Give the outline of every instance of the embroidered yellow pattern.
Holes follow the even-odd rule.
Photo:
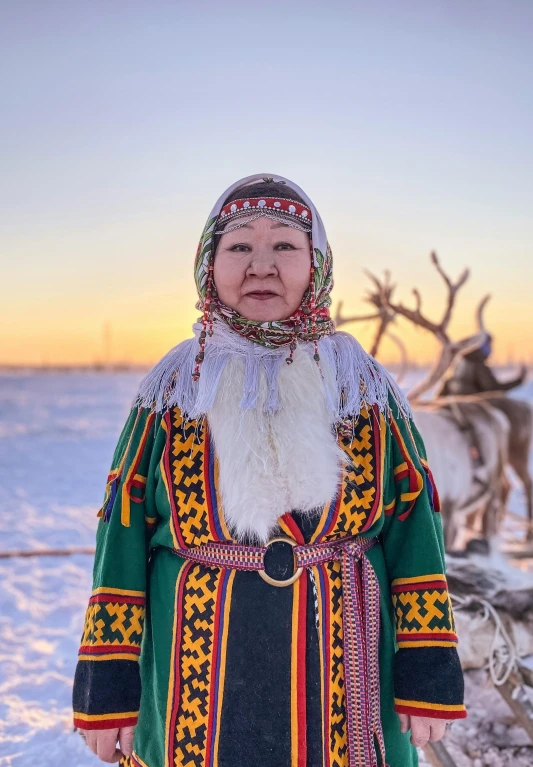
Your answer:
[[[430,575],[421,577],[396,580],[392,582],[392,599],[396,620],[398,647],[429,646],[453,646],[457,643],[452,607],[445,579],[442,575]]]
[[[110,651],[120,648],[140,648],[145,615],[144,596],[140,597],[121,595],[115,600],[115,595],[97,590],[92,596],[86,612],[84,627],[80,647],[80,653],[85,655],[93,648],[102,648],[109,647]],[[96,660],[100,655],[96,654],[90,658]],[[110,659],[107,654],[106,659]],[[141,592],[132,592],[136,594]]]
[[[211,701],[209,694],[212,672],[213,639],[215,624],[216,595],[223,572],[221,569],[204,568],[200,566],[195,566],[188,572],[183,595],[183,622],[180,664],[180,699],[174,739],[175,767],[204,767],[206,752],[206,739]]]
[[[386,427],[384,419],[380,419],[379,429],[373,425],[373,413],[365,409],[361,413],[352,436],[340,438],[339,444],[347,456],[349,462],[344,473],[338,517],[336,527],[336,535],[346,534],[355,535],[365,528],[371,516],[372,522],[378,519],[382,511],[382,495],[381,490],[383,483],[385,436]]]
[[[172,420],[171,451],[170,457],[172,476],[172,491],[179,514],[178,522],[183,540],[187,546],[197,546],[214,539],[209,525],[205,483],[205,425],[200,426],[194,421],[184,422],[179,408],[174,408],[171,413]]]

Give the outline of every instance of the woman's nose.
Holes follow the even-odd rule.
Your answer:
[[[272,255],[267,252],[257,252],[253,254],[249,267],[247,270],[247,275],[260,277],[277,276],[278,271],[273,258]]]

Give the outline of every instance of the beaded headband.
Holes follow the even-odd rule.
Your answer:
[[[250,209],[238,211],[235,215],[222,221],[222,226],[214,230],[214,235],[223,235],[245,226],[261,217],[280,222],[290,227],[306,233],[310,235],[312,228],[311,222],[291,215],[287,212],[266,208],[256,209],[250,212]]]
[[[244,198],[232,201],[223,206],[219,215],[219,221],[228,221],[244,212],[264,211],[283,212],[303,222],[307,222],[312,223],[312,214],[309,208],[296,201],[287,199],[271,197],[263,198]]]

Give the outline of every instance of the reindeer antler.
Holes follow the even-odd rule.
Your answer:
[[[354,322],[358,322],[371,320],[376,319],[380,317],[380,313],[378,312],[366,315],[355,315],[350,317],[346,317],[342,316],[342,308],[344,304],[343,300],[339,300],[336,311],[334,319],[335,326],[338,327],[342,325]]]
[[[458,293],[470,276],[470,271],[466,268],[454,283],[443,270],[435,250],[430,256],[432,262],[447,287],[448,292],[445,310],[441,320],[437,323],[432,321],[422,314],[422,301],[420,293],[417,289],[412,290],[416,301],[415,309],[409,309],[400,303],[396,304],[388,301],[390,308],[396,313],[408,319],[414,324],[427,330],[436,336],[441,344],[441,353],[435,364],[426,377],[411,389],[407,395],[410,400],[415,400],[438,383],[459,355],[468,353],[479,346],[486,336],[483,320],[483,311],[490,297],[486,296],[479,305],[477,313],[479,333],[457,342],[451,340],[448,333],[448,328],[452,315]]]
[[[430,255],[431,262],[447,287],[447,300],[443,315],[438,322],[432,320],[423,313],[421,292],[416,288],[412,290],[415,301],[414,308],[407,307],[402,302],[393,302],[393,294],[396,286],[390,281],[390,273],[386,271],[383,281],[371,272],[365,271],[376,289],[368,292],[364,300],[376,307],[378,311],[373,314],[348,318],[342,317],[341,309],[343,304],[339,302],[336,318],[337,326],[348,322],[379,319],[379,323],[371,352],[374,357],[382,339],[387,333],[398,346],[400,340],[387,330],[397,315],[402,316],[417,326],[422,327],[437,337],[441,345],[441,353],[435,364],[426,377],[408,392],[409,399],[414,400],[438,383],[458,356],[469,352],[478,347],[485,339],[487,335],[482,314],[491,296],[484,297],[479,306],[476,313],[479,332],[473,336],[454,342],[450,339],[448,330],[458,293],[470,277],[469,269],[465,269],[456,281],[451,280],[442,267],[436,252],[432,251]],[[401,344],[400,348],[406,360],[405,347]]]
[[[377,308],[377,311],[368,315],[361,315],[349,317],[342,317],[342,310],[343,302],[339,300],[335,317],[335,325],[338,327],[343,324],[377,319],[379,322],[373,342],[370,351],[371,356],[376,356],[381,341],[387,330],[388,326],[394,319],[394,314],[389,307],[388,300],[392,295],[396,285],[390,284],[390,274],[387,270],[383,283],[370,272],[364,270],[367,275],[375,285],[376,292],[368,291],[364,299],[365,302],[371,304]]]
[[[484,322],[484,311],[487,304],[491,300],[491,295],[487,294],[482,300],[479,305],[476,313],[478,328],[480,333],[488,334]]]
[[[416,304],[414,309],[409,308],[400,303],[394,303],[387,297],[387,302],[392,311],[406,318],[416,325],[422,327],[432,333],[445,343],[451,343],[448,334],[448,327],[452,314],[458,292],[468,279],[470,275],[469,269],[465,269],[456,282],[453,282],[444,271],[441,266],[436,252],[432,251],[430,257],[431,261],[447,286],[448,290],[447,302],[442,319],[438,323],[434,322],[425,316],[422,312],[422,299],[419,290],[415,288],[412,292],[415,298]]]

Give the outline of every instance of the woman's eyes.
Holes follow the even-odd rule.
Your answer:
[[[232,252],[248,252],[251,250],[251,246],[243,243],[239,244],[239,243],[230,247],[229,250]],[[281,242],[274,246],[274,250],[295,250],[295,247],[291,243],[285,242]]]
[[[246,252],[250,250],[250,246],[243,244],[236,244],[229,249],[232,252]]]

